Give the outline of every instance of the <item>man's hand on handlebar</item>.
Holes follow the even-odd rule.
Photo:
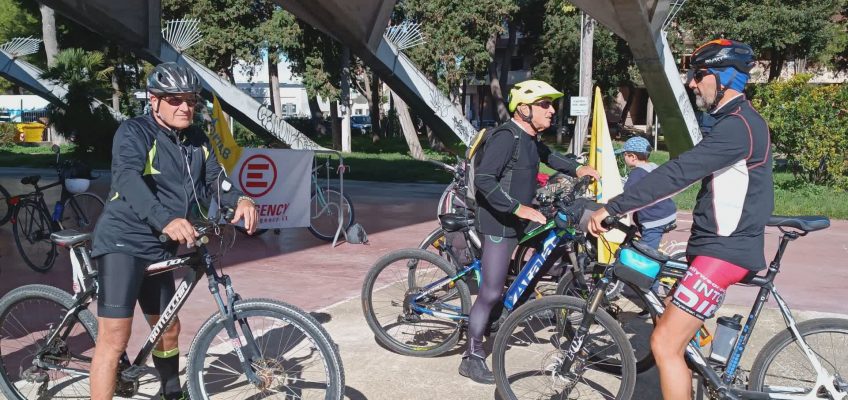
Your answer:
[[[163,228],[162,233],[168,236],[171,240],[176,241],[182,244],[186,244],[189,248],[194,244],[198,234],[191,223],[187,219],[181,218],[176,218],[169,223]]]
[[[248,234],[252,234],[255,232],[258,220],[258,209],[252,201],[245,199],[240,199],[238,203],[234,216],[230,223],[237,223],[240,219],[244,219],[244,227]]]
[[[576,171],[576,177],[581,178],[584,176],[589,176],[593,177],[596,181],[600,182],[600,176],[597,170],[596,170],[590,166],[580,166]]]
[[[609,214],[605,207],[601,207],[601,208],[592,213],[588,225],[588,229],[591,234],[598,237],[601,233],[608,231],[608,228],[604,226],[604,219],[608,217]]]
[[[547,222],[545,216],[540,212],[534,208],[522,205],[519,206],[514,213],[517,216],[522,219],[533,221],[543,225]]]

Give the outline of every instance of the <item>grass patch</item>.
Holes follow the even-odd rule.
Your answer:
[[[52,151],[51,146],[35,145],[12,145],[14,146],[0,147],[0,167],[19,167],[42,168],[55,168],[56,155]],[[90,157],[82,156],[74,152],[75,148],[73,144],[60,145],[61,151],[61,160],[72,159],[81,159],[90,166],[95,169],[108,169],[110,166],[108,161],[102,160],[97,160]]]

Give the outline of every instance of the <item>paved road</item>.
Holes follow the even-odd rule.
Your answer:
[[[459,362],[458,351],[437,359],[415,359],[398,356],[378,347],[364,321],[358,304],[361,285],[366,272],[377,258],[395,249],[415,246],[435,225],[435,207],[443,186],[431,184],[400,184],[348,181],[344,188],[353,199],[358,222],[363,224],[369,235],[370,245],[342,244],[334,248],[312,237],[305,228],[285,230],[280,235],[268,234],[255,238],[239,235],[235,245],[222,260],[224,271],[232,276],[237,290],[245,297],[268,297],[282,300],[316,313],[340,346],[347,374],[348,397],[352,399],[492,399],[492,388],[466,382],[454,373]],[[833,226],[826,231],[813,233],[790,244],[777,285],[788,302],[796,311],[848,313],[844,292],[848,276],[848,221],[833,221]],[[23,283],[44,283],[70,289],[70,265],[63,257],[47,275],[33,272],[19,259],[8,224],[0,228],[0,296]],[[181,342],[185,353],[193,335],[215,307],[204,285],[200,285],[180,314],[183,328]],[[21,193],[20,177],[36,172],[43,173],[47,182],[53,174],[51,170],[0,169],[0,183],[13,193]],[[751,288],[732,288],[725,303],[732,306],[748,305],[756,293]],[[129,353],[134,354],[150,330],[137,318]],[[669,236],[675,240],[685,240],[690,217],[682,213],[678,230]],[[769,228],[767,237],[769,259],[774,251],[779,232]],[[106,193],[109,174],[105,174],[91,189],[102,195]],[[639,384],[655,388],[655,378],[646,377]],[[766,324],[780,323],[780,318],[773,314]],[[727,310],[742,310],[747,307],[734,307]],[[55,200],[56,194],[50,194],[48,201]],[[657,397],[643,392],[648,399]]]

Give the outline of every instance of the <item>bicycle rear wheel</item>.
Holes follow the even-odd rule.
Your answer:
[[[12,290],[0,300],[0,390],[8,399],[42,399],[47,398],[90,399],[88,374],[97,336],[96,318],[85,308],[70,317],[67,324],[59,326],[67,311],[73,307],[75,301],[71,295],[57,288],[44,285],[29,285]],[[52,343],[44,343],[55,328],[62,329]]]
[[[586,303],[579,299],[566,296],[548,296],[521,306],[510,315],[499,330],[494,343],[492,365],[498,392],[506,399],[631,399],[635,385],[636,369],[630,344],[618,323],[602,309],[598,309],[588,333],[582,337],[576,337],[577,330],[585,316],[584,311]],[[575,345],[575,340],[582,341],[582,350],[575,355],[571,368],[562,372],[567,350]],[[619,373],[613,373],[603,365],[612,362]]]
[[[379,343],[395,352],[409,356],[430,357],[445,353],[454,347],[459,339],[463,324],[462,319],[469,313],[472,304],[468,286],[463,280],[449,281],[456,273],[452,265],[446,260],[433,253],[419,249],[405,249],[390,253],[377,261],[366,277],[362,291],[362,307],[367,322]],[[418,300],[412,301],[425,292],[429,292]]]
[[[338,191],[334,189],[319,189],[314,192],[311,198],[310,207],[310,222],[309,231],[316,237],[325,241],[332,241],[335,237],[336,232],[339,225],[339,214],[342,214],[342,230],[347,230],[353,222],[355,218],[354,210],[352,202],[347,194],[343,195]]]
[[[750,390],[776,394],[790,394],[800,397],[829,398],[843,399],[848,398],[848,354],[845,350],[848,346],[848,319],[820,318],[797,323],[797,329],[825,371],[825,375],[820,376],[802,349],[799,342],[789,329],[783,330],[766,344],[756,358],[751,369],[749,381]]]
[[[103,200],[91,193],[82,193],[74,195],[65,201],[61,223],[63,229],[75,229],[81,232],[92,232],[97,221],[102,213],[104,206]]]
[[[9,202],[11,198],[11,196],[7,190],[0,184],[0,227],[6,223],[10,220],[12,213],[12,206]]]
[[[24,261],[35,271],[45,273],[51,269],[57,254],[56,245],[49,239],[52,232],[52,221],[49,215],[35,202],[27,200],[19,203],[16,209],[13,224],[13,234],[16,245]]]
[[[344,374],[338,350],[329,335],[313,317],[298,308],[278,301],[266,299],[247,299],[235,302],[236,329],[240,331],[239,349],[235,350],[224,324],[226,317],[217,313],[208,319],[200,329],[191,346],[186,373],[189,396],[193,399],[246,399],[250,398],[311,399],[340,400],[344,392]],[[258,385],[247,380],[239,358],[243,355],[248,358],[254,372],[261,381]]]

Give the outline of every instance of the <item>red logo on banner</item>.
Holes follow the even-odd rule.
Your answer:
[[[277,177],[277,171],[274,162],[268,157],[262,154],[258,154],[248,158],[242,165],[239,175],[239,180],[241,188],[244,193],[253,197],[261,197],[270,191],[273,187]]]

